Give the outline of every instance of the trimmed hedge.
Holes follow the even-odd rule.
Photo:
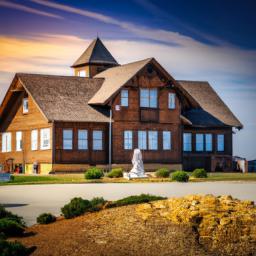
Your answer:
[[[2,233],[7,237],[16,236],[20,236],[22,235],[24,231],[24,227],[15,221],[11,219],[7,218],[3,218],[1,219],[0,220],[0,233]]]
[[[3,256],[27,256],[31,254],[35,249],[36,248],[27,248],[19,242],[15,241],[16,242],[11,242],[4,240],[0,239],[0,255]]]
[[[189,175],[184,171],[176,171],[172,173],[171,178],[172,180],[180,182],[188,182],[189,178]]]
[[[121,168],[115,168],[111,170],[107,175],[107,177],[112,178],[116,178],[123,177],[123,169]]]
[[[52,223],[56,221],[56,217],[50,213],[42,213],[44,214],[40,214],[37,218],[37,223],[42,224],[47,224]]]
[[[161,169],[157,169],[155,175],[156,173],[156,177],[162,178],[166,178],[169,177],[170,173],[169,169],[167,168],[159,168]]]
[[[14,214],[9,211],[7,211],[1,204],[0,206],[0,219],[7,218],[10,220],[12,220],[18,223],[19,225],[24,226],[25,226],[25,223],[22,217],[19,216]]]
[[[89,168],[85,173],[85,179],[101,179],[104,175],[102,169],[95,167],[91,167],[93,168]]]
[[[207,178],[208,177],[207,172],[206,170],[202,168],[203,169],[198,169],[200,168],[196,169],[192,172],[192,176],[196,178]]]
[[[90,207],[89,211],[97,211],[101,210],[106,202],[106,200],[102,197],[97,197],[93,198],[90,202],[91,204],[91,209]]]

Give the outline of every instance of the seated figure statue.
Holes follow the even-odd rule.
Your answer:
[[[134,152],[132,160],[133,167],[131,171],[127,173],[128,172],[124,173],[124,178],[130,179],[133,178],[147,178],[147,175],[145,173],[142,159],[142,155],[140,149],[135,149]]]

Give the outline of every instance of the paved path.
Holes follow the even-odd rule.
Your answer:
[[[0,186],[0,204],[2,204],[9,210],[24,217],[27,225],[31,225],[35,223],[37,217],[40,213],[49,212],[58,215],[60,214],[60,208],[72,198],[78,196],[88,199],[95,197],[104,197],[105,199],[112,200],[118,199],[135,194],[147,193],[171,197],[176,197],[191,194],[209,194],[220,195],[229,194],[236,198],[252,200],[256,202],[256,182],[202,182],[198,183],[135,183],[123,184],[119,183],[97,184],[65,184],[43,185],[36,185]]]

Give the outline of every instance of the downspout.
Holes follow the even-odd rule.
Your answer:
[[[112,103],[110,106],[109,124],[109,172],[112,168],[111,163],[112,165],[112,158],[111,160],[112,156]]]

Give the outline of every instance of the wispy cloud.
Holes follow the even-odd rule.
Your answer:
[[[1,1],[0,2],[0,6],[2,6],[8,8],[19,10],[30,13],[43,16],[49,17],[51,18],[62,19],[64,18],[58,15],[36,9],[20,4],[15,3],[8,1],[3,1],[5,0]]]

